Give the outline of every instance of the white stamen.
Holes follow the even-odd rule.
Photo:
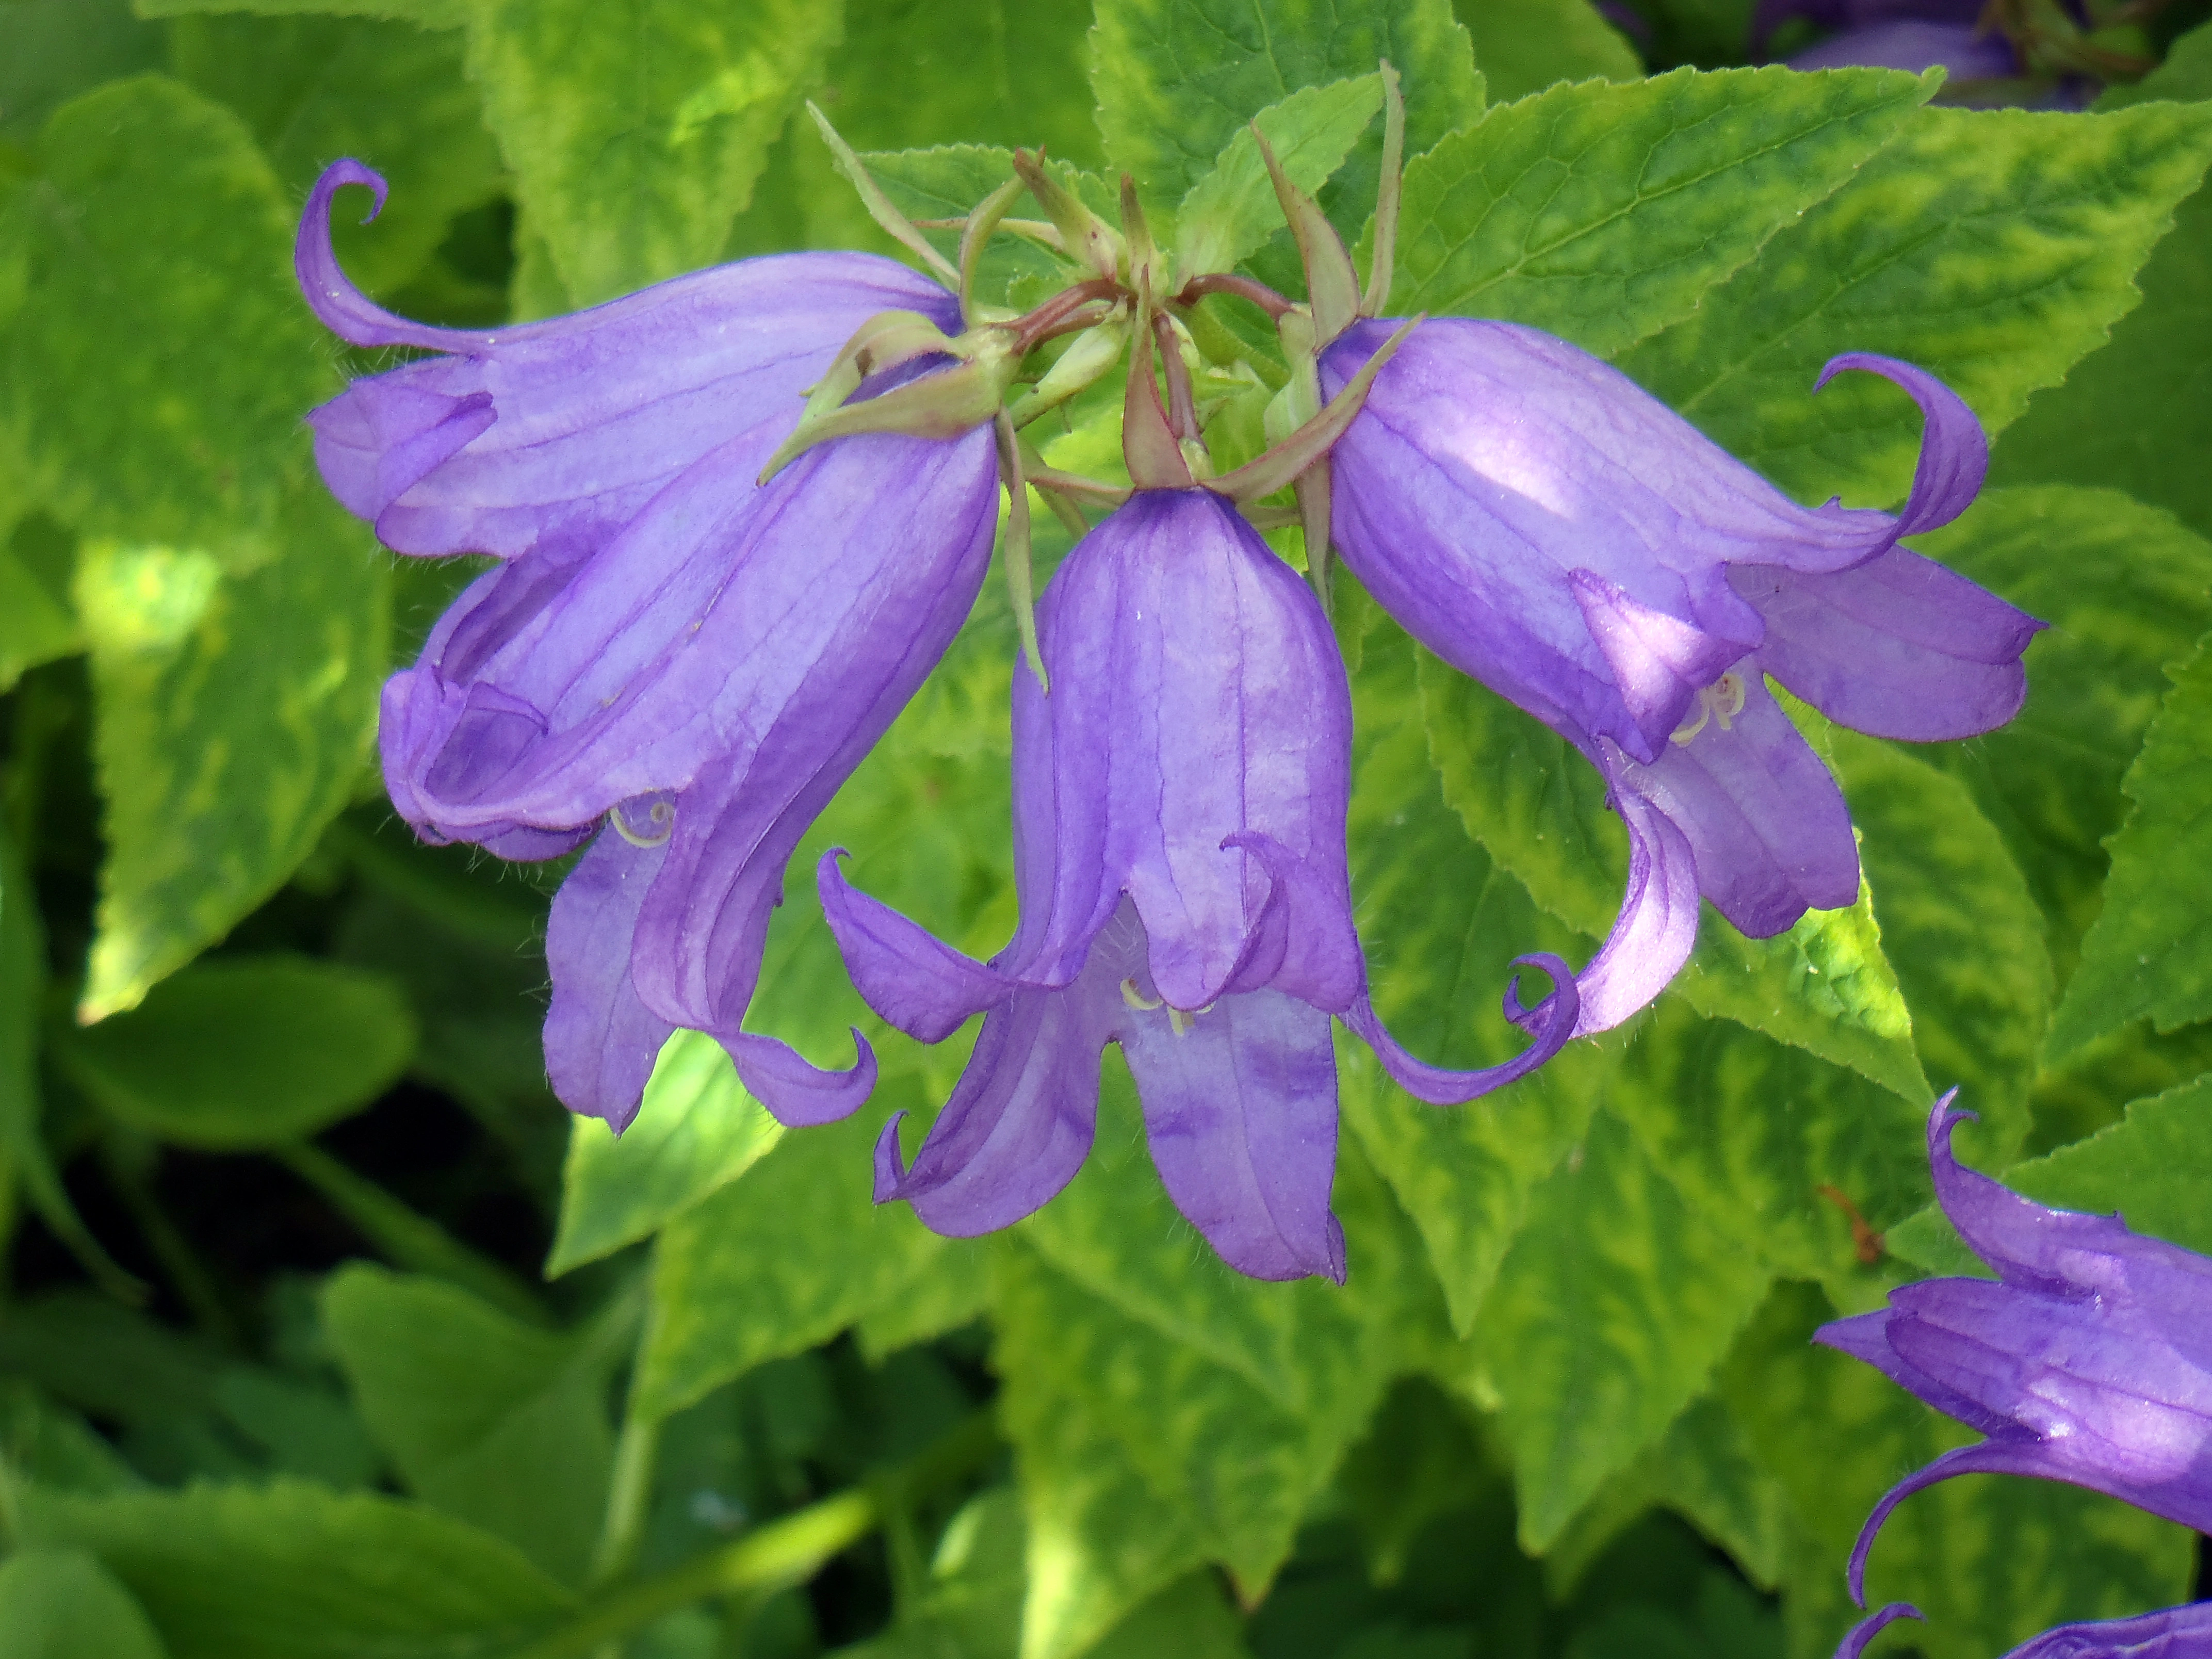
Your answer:
[[[633,846],[643,849],[650,849],[666,844],[672,834],[673,807],[667,801],[655,801],[647,811],[648,821],[659,830],[657,835],[644,837],[632,830],[625,822],[620,806],[611,809],[607,814],[608,821],[622,838]]]
[[[1177,1037],[1187,1036],[1194,1020],[1194,1016],[1181,1009],[1171,1007],[1168,1011],[1171,1030]]]
[[[1687,718],[1670,736],[1674,744],[1686,746],[1716,718],[1723,732],[1732,731],[1733,718],[1742,711],[1747,701],[1747,690],[1744,678],[1731,670],[1697,693],[1695,718]]]
[[[1123,980],[1120,986],[1121,994],[1126,1006],[1133,1011],[1146,1012],[1158,1009],[1163,1004],[1158,999],[1146,999],[1137,988],[1134,978],[1131,976]]]

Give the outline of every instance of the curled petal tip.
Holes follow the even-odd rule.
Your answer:
[[[902,1108],[894,1112],[880,1133],[874,1152],[873,1202],[879,1205],[901,1198],[907,1174],[900,1150],[899,1128],[907,1113]]]
[[[817,1127],[848,1117],[872,1094],[878,1067],[871,1046],[857,1026],[852,1029],[857,1059],[853,1066],[839,1072],[816,1067],[787,1044],[773,1038],[741,1033],[722,1038],[744,1086],[781,1124],[792,1127]]]
[[[1874,1638],[1891,1624],[1901,1619],[1923,1620],[1925,1616],[1914,1604],[1901,1601],[1889,1603],[1856,1626],[1845,1637],[1837,1650],[1835,1659],[1857,1659]]]

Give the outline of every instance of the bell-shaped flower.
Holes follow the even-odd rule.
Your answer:
[[[1986,1435],[1984,1442],[1948,1452],[1890,1489],[1868,1518],[1849,1563],[1850,1588],[1861,1602],[1867,1557],[1881,1524],[1905,1497],[1954,1475],[1977,1473],[2032,1475],[2092,1488],[2197,1530],[2212,1529],[2212,1258],[2132,1231],[2118,1218],[2048,1209],[1956,1163],[1948,1145],[1952,1126],[1972,1115],[1952,1109],[1948,1094],[1930,1113],[1927,1139],[1937,1198],[1960,1236],[1998,1277],[1923,1279],[1891,1291],[1887,1308],[1825,1325],[1814,1340],[1870,1364],[1931,1406]],[[2036,1648],[2021,1652],[2102,1653],[2100,1646]],[[2150,1646],[2144,1652],[2181,1654],[2192,1648]],[[2206,1640],[2205,1626],[2195,1624],[2191,1640]]]
[[[987,568],[995,524],[996,459],[988,426],[949,440],[876,433],[819,445],[761,485],[757,477],[800,418],[803,398],[871,316],[901,308],[957,329],[955,297],[893,262],[859,254],[781,256],[719,267],[570,317],[484,331],[425,328],[383,312],[351,288],[331,253],[327,212],[340,185],[383,183],[358,163],[339,162],[319,181],[301,226],[297,261],[304,292],[324,322],[356,345],[420,347],[440,354],[360,381],[313,414],[319,462],[333,492],[401,551],[500,556],[434,627],[418,662],[386,686],[379,738],[392,800],[425,840],[472,842],[507,858],[552,857],[598,836],[556,896],[548,935],[553,996],[545,1033],[549,1072],[564,1103],[623,1127],[635,1111],[660,1043],[677,1024],[712,1032],[729,1047],[749,1086],[787,1121],[818,1121],[852,1109],[872,1081],[868,1054],[850,1074],[818,1073],[780,1042],[740,1031],[786,861],[805,830],[927,674],[964,618]],[[860,398],[933,370],[923,358],[860,386]]]
[[[1338,1118],[1331,1015],[1366,1038],[1401,1084],[1431,1102],[1461,1101],[1526,1073],[1558,1049],[1573,1024],[1573,986],[1555,958],[1537,958],[1563,987],[1541,1036],[1516,1060],[1483,1073],[1445,1073],[1403,1054],[1373,1015],[1352,920],[1345,847],[1351,744],[1349,685],[1334,639],[1314,594],[1218,495],[1196,488],[1140,489],[1078,544],[1038,601],[1036,629],[1051,691],[1018,672],[1013,705],[1014,840],[1020,920],[1012,941],[987,965],[959,954],[846,882],[833,853],[818,871],[824,908],[857,988],[884,1018],[926,1042],[944,1039],[978,1012],[986,1015],[970,1062],[908,1168],[902,1163],[895,1120],[878,1148],[878,1200],[904,1199],[937,1231],[966,1237],[1006,1225],[1035,1210],[1073,1177],[1093,1139],[1101,1050],[1118,1042],[1137,1084],[1155,1164],[1176,1205],[1231,1266],[1261,1279],[1344,1274],[1342,1236],[1329,1209]]]
[[[1382,371],[1334,453],[1333,540],[1368,591],[1431,651],[1554,728],[1598,767],[1631,836],[1628,896],[1606,944],[1581,976],[1580,1035],[1614,1026],[1657,995],[1693,947],[1701,894],[1747,936],[1780,933],[1808,908],[1849,906],[1858,891],[1857,853],[1841,791],[1765,686],[1769,676],[1840,724],[1886,737],[1926,742],[1983,733],[2012,716],[2026,693],[2021,656],[2040,623],[1942,566],[1897,545],[1899,537],[1948,523],[1973,499],[1987,466],[1986,439],[1968,408],[1930,375],[1898,361],[1856,353],[1833,359],[1820,379],[1852,368],[1886,375],[1916,398],[1928,422],[1911,496],[1901,514],[1796,505],[1616,370],[1546,332],[1506,323],[1449,319],[1422,323]],[[1393,324],[1363,320],[1346,330],[1322,356],[1322,390],[1334,393],[1383,342]]]

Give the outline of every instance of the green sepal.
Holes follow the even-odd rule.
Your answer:
[[[1425,315],[1407,320],[1311,422],[1253,461],[1208,483],[1208,487],[1241,503],[1258,499],[1289,485],[1325,458],[1361,408],[1375,377]]]
[[[1088,388],[1108,372],[1121,357],[1129,338],[1131,315],[1126,307],[1118,307],[1104,320],[1078,335],[1030,392],[1010,410],[1014,426],[1021,428]]]
[[[1278,199],[1298,247],[1307,277],[1309,295],[1319,345],[1326,345],[1361,314],[1360,285],[1356,270],[1340,237],[1316,202],[1288,178],[1256,123],[1250,128],[1274,185]]]
[[[836,437],[871,432],[894,432],[915,436],[950,440],[991,421],[998,414],[1018,366],[1010,335],[993,327],[948,342],[941,348],[965,359],[955,367],[903,385],[864,403],[838,406],[816,418],[804,419],[765,465],[757,482],[763,485],[792,460],[817,444]]]
[[[1087,266],[1103,278],[1114,281],[1123,267],[1127,254],[1121,236],[1097,216],[1048,169],[1041,152],[1014,151],[1014,167],[1059,233],[1064,251],[1075,262]]]

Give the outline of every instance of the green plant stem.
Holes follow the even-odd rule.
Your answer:
[[[629,1571],[645,1527],[653,1486],[660,1423],[632,1414],[626,1416],[618,1437],[602,1531],[594,1552],[591,1582],[596,1586],[608,1584]]]
[[[756,1597],[808,1580],[833,1557],[876,1530],[886,1519],[880,1484],[851,1488],[746,1533],[665,1571],[611,1588],[588,1601],[561,1627],[510,1650],[507,1659],[588,1659],[603,1646],[676,1611],[709,1598],[741,1595]],[[939,1439],[894,1477],[908,1492],[930,1491],[970,1474],[987,1462],[999,1444],[994,1413],[988,1409],[975,1413]]]
[[[184,1234],[162,1209],[153,1191],[148,1166],[161,1152],[150,1145],[127,1145],[112,1132],[101,1146],[101,1164],[114,1189],[165,1273],[204,1334],[222,1347],[237,1349],[242,1341],[240,1328],[213,1276]]]
[[[270,1155],[316,1189],[395,1265],[459,1285],[514,1316],[540,1325],[552,1322],[544,1303],[520,1278],[456,1240],[441,1226],[314,1146],[301,1143],[271,1149]]]

